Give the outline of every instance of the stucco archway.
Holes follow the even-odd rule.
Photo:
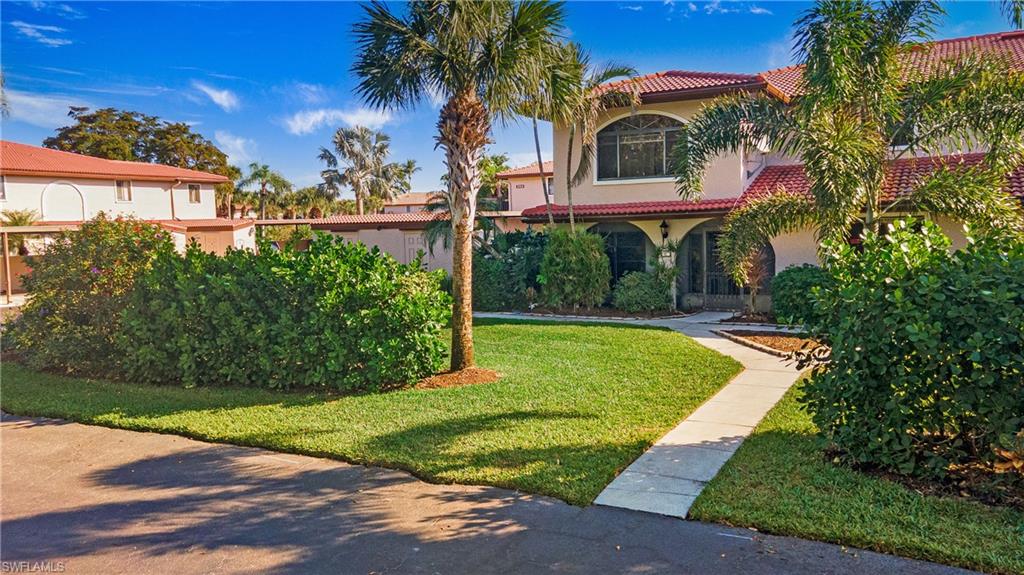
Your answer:
[[[66,181],[56,181],[50,183],[43,189],[40,199],[40,219],[46,221],[81,221],[86,219],[86,203],[84,195],[73,183]]]

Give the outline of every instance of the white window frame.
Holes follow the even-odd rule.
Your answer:
[[[133,184],[131,180],[115,180],[115,203],[121,203],[123,204],[132,203],[134,199]],[[127,199],[121,199],[119,196],[119,183],[125,183],[127,191]]]
[[[202,189],[200,184],[188,184],[188,200],[190,204],[202,204]],[[194,186],[196,191],[195,200],[193,200],[192,192]]]
[[[0,202],[7,202],[6,185],[6,175],[0,175]]]

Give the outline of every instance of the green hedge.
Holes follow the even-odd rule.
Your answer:
[[[771,288],[772,298],[772,311],[780,322],[800,325],[813,321],[814,307],[814,300],[813,295],[815,288],[826,287],[829,281],[829,276],[822,268],[808,264],[797,266],[791,266],[778,273],[772,280]]]
[[[423,272],[419,261],[406,265],[363,245],[320,234],[305,251],[263,249],[258,252],[231,250],[224,256],[211,255],[191,245],[183,257],[170,249],[160,250],[149,273],[139,279],[124,317],[121,345],[127,379],[152,383],[178,382],[189,387],[228,384],[277,388],[316,387],[345,391],[376,390],[395,385],[409,384],[440,369],[444,351],[439,334],[450,318],[450,299],[440,288],[442,272]]]
[[[563,309],[591,308],[602,304],[608,296],[611,278],[610,263],[604,249],[604,240],[600,235],[583,232],[574,233],[561,229],[555,229],[550,232],[548,243],[541,265],[538,280],[542,285],[542,298],[547,305]]]
[[[816,424],[847,461],[923,476],[943,477],[953,464],[994,463],[994,447],[1012,442],[1012,435],[1024,428],[1024,245],[1016,238],[987,238],[950,253],[950,242],[933,223],[925,222],[917,232],[913,223],[903,221],[886,237],[867,233],[861,250],[843,243],[830,244],[825,268],[834,287],[818,292],[818,316],[809,328],[831,345],[831,359],[824,369],[816,370],[806,388],[806,402]]]
[[[115,346],[122,311],[126,305],[137,277],[147,270],[158,250],[174,250],[168,235],[157,227],[131,218],[110,219],[101,213],[94,219],[84,223],[79,230],[60,232],[48,243],[40,256],[29,258],[30,273],[24,277],[23,286],[31,295],[17,320],[4,330],[7,346],[19,349],[24,361],[33,368],[92,376],[108,376],[116,373],[118,356]]]
[[[670,310],[672,303],[671,287],[673,279],[671,273],[676,268],[669,268],[667,272],[658,270],[651,272],[630,272],[621,277],[614,287],[612,294],[612,302],[615,308],[631,313],[662,311]]]
[[[497,235],[488,248],[480,248],[474,252],[473,295],[475,309],[482,311],[494,311],[512,309],[524,309],[535,300],[540,287],[537,279],[547,240],[547,235],[531,231],[523,232],[516,231]]]

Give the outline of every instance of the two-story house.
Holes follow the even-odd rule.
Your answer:
[[[754,74],[670,71],[646,75],[637,79],[642,105],[635,109],[610,109],[601,120],[596,142],[597,150],[589,179],[573,189],[574,215],[586,230],[603,234],[615,279],[627,272],[646,269],[659,247],[670,240],[681,243],[675,257],[679,271],[675,295],[679,307],[740,308],[744,302],[741,289],[732,281],[717,258],[716,247],[725,215],[751,198],[776,192],[782,183],[788,193],[804,193],[808,188],[802,165],[796,160],[757,149],[745,149],[715,158],[706,171],[703,197],[697,201],[680,201],[672,172],[670,154],[683,125],[714,97],[758,90],[788,102],[797,95],[802,66],[798,65]],[[939,41],[929,50],[915,51],[914,59],[940,59],[980,52],[1005,54],[1016,69],[1024,71],[1024,32],[1011,32]],[[764,251],[769,277],[791,265],[817,262],[818,245],[812,229],[773,238]],[[565,161],[568,144],[568,129],[554,126],[554,212],[558,222],[567,222]],[[889,200],[908,192],[917,175],[931,168],[936,158],[913,158],[894,162],[884,195]],[[955,242],[963,242],[962,225],[940,218],[939,223]],[[545,206],[538,205],[522,212],[526,222],[546,222]],[[1016,173],[1010,192],[1024,197],[1024,172]],[[981,154],[970,154],[954,160],[968,162],[978,162]],[[579,157],[579,139],[574,144]]]

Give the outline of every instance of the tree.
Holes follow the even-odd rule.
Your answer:
[[[894,1],[881,3],[821,1],[797,21],[796,50],[805,62],[799,95],[791,105],[765,94],[732,95],[715,100],[686,124],[673,153],[679,193],[686,200],[700,196],[705,166],[721,152],[736,152],[745,147],[764,147],[802,160],[813,199],[779,192],[752,201],[728,215],[719,249],[721,260],[737,282],[743,282],[757,252],[774,236],[807,227],[816,229],[819,240],[844,238],[856,222],[875,230],[884,211],[913,209],[932,214],[947,214],[981,229],[1022,229],[1021,211],[1003,190],[1009,175],[1024,159],[1024,75],[1010,72],[1005,61],[973,57],[940,63],[923,75],[904,68],[911,51],[929,50],[927,41],[942,10],[934,1]],[[978,148],[988,150],[984,161],[976,166],[942,165],[920,180],[907,198],[892,205],[881,205],[888,164],[902,157],[971,151]]]
[[[361,126],[351,128],[341,128],[334,134],[333,141],[335,152],[322,147],[319,158],[328,168],[320,173],[324,181],[323,189],[336,195],[342,186],[348,186],[354,192],[357,214],[364,214],[367,201],[374,201],[376,207],[394,198],[397,194],[410,189],[411,174],[418,169],[414,160],[408,160],[404,163],[391,163],[387,161],[390,154],[390,139],[386,134]]]
[[[410,3],[404,16],[393,14],[387,5],[375,2],[365,7],[366,17],[354,26],[359,49],[354,70],[360,78],[358,92],[373,107],[411,107],[431,94],[438,94],[446,101],[439,112],[437,146],[444,150],[448,174],[448,191],[452,195],[451,218],[454,231],[453,254],[453,302],[451,366],[453,372],[474,366],[472,331],[472,230],[476,217],[476,200],[480,185],[479,160],[488,141],[492,121],[511,118],[526,94],[538,89],[544,66],[562,28],[563,4],[533,0],[482,2],[420,1]]]
[[[496,175],[511,168],[508,164],[509,159],[506,154],[485,154],[481,158],[478,164],[480,172],[480,188],[478,194],[481,197],[487,197],[496,198],[500,196],[502,192],[499,188],[499,182]]]
[[[454,230],[452,226],[451,213],[453,198],[452,194],[448,189],[431,193],[424,210],[433,213],[438,216],[426,224],[423,234],[424,240],[430,254],[434,255],[434,246],[439,242],[445,251],[451,249],[454,241]],[[475,247],[482,247],[488,245],[491,238],[500,231],[493,220],[482,213],[489,211],[496,211],[498,207],[496,200],[488,196],[480,196],[477,201],[478,212],[474,226],[473,242]]]
[[[34,222],[38,220],[38,214],[35,210],[26,209],[22,210],[3,210],[0,214],[0,219],[4,226],[12,227],[23,226],[31,226]],[[18,255],[24,256],[29,254],[27,240],[33,239],[37,237],[36,235],[20,234],[15,234],[10,248]]]
[[[7,119],[10,115],[10,109],[7,96],[5,75],[3,73],[0,69],[0,117]]]
[[[236,186],[241,189],[255,186],[258,191],[260,219],[266,219],[268,193],[272,190],[276,197],[291,190],[292,186],[281,174],[270,169],[269,165],[252,162],[249,167],[249,174],[237,182]]]

